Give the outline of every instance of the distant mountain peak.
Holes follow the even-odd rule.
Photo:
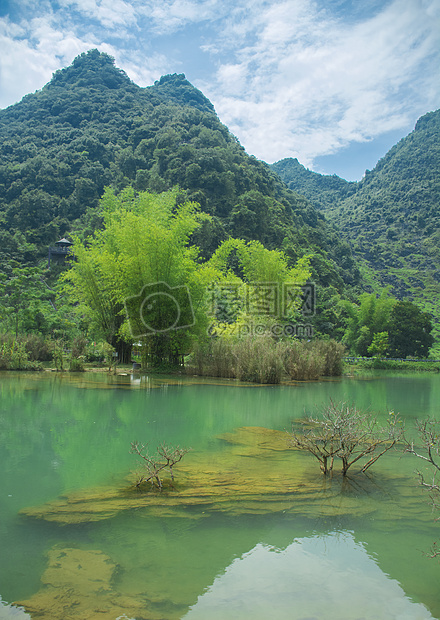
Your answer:
[[[59,87],[77,87],[88,86],[114,89],[122,87],[135,86],[125,72],[115,66],[115,59],[111,56],[96,49],[92,49],[77,56],[73,61],[71,65],[63,69],[57,70],[53,75],[51,80],[47,86],[48,88]]]
[[[205,111],[214,112],[214,106],[205,95],[187,80],[185,74],[179,74],[175,73],[162,76],[159,80],[154,83],[153,89],[161,95],[174,101],[178,104],[191,105]]]

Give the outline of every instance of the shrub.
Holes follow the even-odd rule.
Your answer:
[[[64,344],[62,340],[53,340],[52,343],[52,356],[55,366],[58,371],[64,371]]]
[[[73,341],[71,347],[71,352],[72,358],[76,358],[85,357],[87,348],[88,340],[83,336],[77,336]]]
[[[69,370],[72,372],[83,372],[85,371],[84,362],[84,357],[82,356],[80,357],[76,357],[78,358],[71,357],[69,365]]]
[[[301,341],[294,340],[286,345],[284,352],[284,367],[287,374],[292,380],[315,380],[323,375],[325,362],[324,359],[313,346],[309,346],[309,343],[305,343]]]
[[[335,458],[340,459],[342,464],[341,474],[346,476],[350,466],[365,458],[369,459],[361,466],[361,472],[365,472],[385,453],[393,447],[403,436],[403,427],[400,423],[399,417],[390,412],[387,426],[381,426],[376,419],[352,406],[342,403],[336,405],[332,402],[324,408],[319,417],[310,417],[300,423],[304,430],[300,433],[293,429],[290,435],[289,442],[292,447],[310,452],[319,461],[321,470],[326,476],[332,473]]]
[[[6,334],[0,337],[0,369],[7,370],[41,370],[41,365],[37,362],[29,360],[28,354],[26,350],[25,342],[21,339],[17,337]]]
[[[322,374],[324,376],[341,376],[343,368],[343,363],[342,359],[345,354],[345,347],[334,340],[315,340],[313,344],[319,355],[323,357],[324,362]]]
[[[168,470],[170,475],[171,485],[174,481],[174,474],[173,467],[182,460],[185,454],[191,450],[191,448],[182,448],[169,446],[164,443],[156,448],[156,453],[151,456],[148,450],[148,446],[140,443],[136,441],[131,443],[131,448],[130,452],[135,454],[140,457],[143,470],[142,472],[136,472],[136,487],[140,488],[146,483],[150,482],[152,487],[162,490],[164,485],[163,478],[163,473]]]
[[[27,334],[23,339],[28,357],[30,361],[50,361],[52,358],[52,346],[50,341],[44,338],[38,334]]]

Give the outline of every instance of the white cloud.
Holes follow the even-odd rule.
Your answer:
[[[440,0],[387,0],[385,4],[372,0],[363,2],[361,11],[353,10],[348,16],[343,2],[318,0],[136,0],[57,0],[42,0],[38,3],[20,0],[21,12],[16,24],[7,18],[0,18],[0,106],[6,106],[45,84],[55,70],[71,63],[75,55],[95,47],[114,56],[117,64],[139,85],[146,86],[165,73],[184,71],[213,103],[220,117],[249,152],[269,162],[292,155],[311,168],[317,156],[334,153],[347,144],[369,140],[383,133],[405,127],[426,111],[440,107],[440,83],[438,76],[440,49]]]
[[[406,125],[413,114],[417,116],[440,103],[440,87],[432,76],[438,73],[440,44],[439,1],[396,0],[374,16],[361,22],[347,24],[318,12],[315,5],[307,0],[287,0],[272,5],[256,17],[246,35],[246,40],[255,39],[252,44],[236,51],[234,61],[218,68],[216,84],[203,84],[204,92],[210,97],[223,121],[236,133],[247,150],[269,162],[287,156],[297,156],[304,165],[311,165],[316,156],[331,153],[353,140],[361,141]],[[237,79],[242,79],[241,89],[237,88]]]
[[[65,8],[73,8],[89,18],[99,21],[104,27],[112,29],[122,26],[128,26],[134,24],[136,20],[135,10],[131,3],[123,0],[59,0],[60,7]]]
[[[115,57],[115,62],[116,66],[124,70],[134,83],[142,87],[150,86],[163,75],[171,71],[175,72],[170,66],[169,60],[165,55],[157,53],[148,54],[148,62],[146,62],[145,54],[139,53],[115,51],[111,54]]]
[[[154,32],[157,34],[167,34],[178,30],[192,23],[197,23],[212,19],[216,17],[219,4],[217,0],[153,0],[148,3],[142,12],[146,17],[150,17],[154,23]]]
[[[54,71],[71,63],[75,56],[94,47],[98,47],[103,51],[111,54],[114,50],[110,45],[97,41],[90,37],[79,38],[72,30],[58,28],[51,14],[44,17],[33,18],[28,22],[23,21],[19,26],[12,24],[8,18],[0,18],[0,107],[5,107],[20,100],[24,95],[40,88],[50,80]]]

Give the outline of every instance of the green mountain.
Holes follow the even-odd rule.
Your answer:
[[[93,50],[78,56],[70,66],[55,73],[51,81],[38,92],[25,96],[22,101],[0,112],[0,261],[6,274],[16,260],[20,264],[43,262],[50,244],[74,231],[85,235],[101,224],[97,205],[106,185],[119,190],[130,184],[140,191],[147,189],[159,192],[177,185],[214,218],[194,240],[208,256],[227,235],[260,240],[267,248],[283,248],[292,262],[306,253],[313,253],[314,276],[326,291],[321,296],[321,302],[331,315],[331,295],[344,294],[358,285],[360,276],[349,247],[315,207],[308,200],[287,188],[276,173],[266,164],[247,154],[237,140],[219,120],[210,101],[186,80],[184,75],[167,75],[146,89],[135,85],[124,72],[114,66],[111,56]],[[328,315],[318,329],[332,331],[332,320]]]
[[[305,169],[297,160],[285,159],[271,166],[290,188],[305,196],[326,215],[327,219],[339,228],[344,238],[350,245],[361,264],[364,277],[373,289],[389,286],[391,293],[398,298],[411,300],[435,317],[437,340],[440,334],[440,210],[440,110],[428,113],[419,119],[413,132],[396,144],[359,183],[349,183],[335,176],[323,176]]]
[[[271,167],[282,179],[290,189],[304,196],[317,208],[323,211],[330,208],[355,193],[358,185],[356,182],[349,182],[335,175],[322,175],[314,172],[306,168],[295,158],[287,158],[271,165]]]

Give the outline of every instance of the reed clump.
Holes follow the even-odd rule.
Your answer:
[[[343,346],[333,340],[321,341],[317,340],[308,342],[299,340],[279,341],[267,335],[231,339],[222,337],[212,338],[209,342],[196,346],[191,356],[187,361],[185,369],[188,374],[193,374],[226,378],[234,378],[244,381],[266,384],[279,384],[283,378],[302,381],[317,379],[321,376],[338,376],[342,374],[342,360],[345,350]]]

